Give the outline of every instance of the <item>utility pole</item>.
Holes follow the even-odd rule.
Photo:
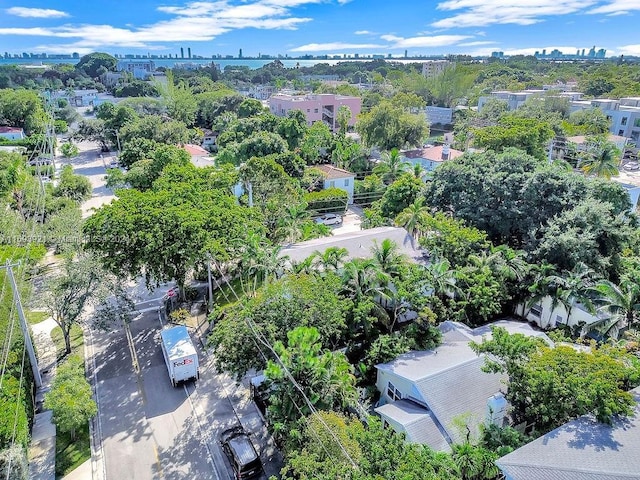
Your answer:
[[[35,382],[37,388],[42,388],[42,380],[37,360],[24,313],[21,302],[20,296],[13,273],[12,267],[18,265],[12,265],[7,261],[6,266],[1,268],[6,268],[13,292],[14,300],[24,338],[25,343],[29,356]]]
[[[249,207],[253,207],[253,194],[252,183],[250,182],[248,182],[248,199]]]
[[[207,301],[208,307],[207,309],[210,313],[213,302],[212,276],[211,273],[211,259],[207,258],[208,281],[208,292],[209,296],[208,303]]]

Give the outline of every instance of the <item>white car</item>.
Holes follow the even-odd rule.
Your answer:
[[[338,225],[342,224],[343,220],[342,216],[338,214],[332,213],[328,213],[316,218],[315,221],[317,224],[332,225]]]

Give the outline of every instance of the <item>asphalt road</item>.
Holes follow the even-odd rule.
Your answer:
[[[99,439],[98,456],[102,458],[102,473],[107,480],[185,479],[226,480],[231,478],[231,471],[217,440],[221,430],[240,423],[248,431],[265,464],[265,478],[278,472],[281,459],[275,451],[260,417],[243,387],[237,385],[225,376],[214,374],[210,359],[197,343],[201,365],[200,381],[175,388],[171,386],[162,355],[159,340],[160,324],[157,312],[145,312],[130,324],[130,336],[124,329],[108,332],[93,332],[91,340],[94,363],[94,380],[99,410],[96,423],[96,435]]]

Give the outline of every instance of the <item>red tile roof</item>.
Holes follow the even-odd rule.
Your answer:
[[[443,152],[443,146],[433,146],[435,147],[430,147],[402,152],[402,155],[409,159],[414,159],[421,158],[437,162],[444,161],[442,156]],[[448,159],[454,159],[461,156],[465,153],[451,148],[450,147]]]
[[[0,126],[0,133],[19,133],[23,132],[23,129],[21,128],[4,126]]]
[[[197,145],[190,144],[186,144],[181,147],[190,155],[193,156],[209,156],[210,152],[203,148]]]

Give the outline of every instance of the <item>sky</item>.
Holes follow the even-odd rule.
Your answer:
[[[38,1],[0,0],[0,53],[9,52],[86,53],[100,51],[116,54],[128,53],[165,55],[178,53],[181,47],[199,56],[238,55],[241,48],[245,57],[263,54],[289,56],[335,54],[385,55],[402,56],[406,50],[409,56],[448,54],[488,55],[493,51],[502,51],[506,54],[532,54],[537,50],[557,48],[568,54],[594,46],[607,49],[607,55],[640,55],[640,0],[224,0],[202,1],[168,0],[42,0]]]

